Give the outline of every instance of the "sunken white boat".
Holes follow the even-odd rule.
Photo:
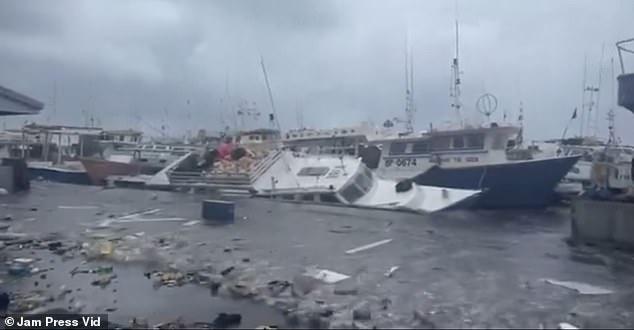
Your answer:
[[[411,180],[399,181],[380,178],[365,166],[360,158],[342,155],[311,155],[288,151],[281,151],[278,159],[253,181],[253,188],[258,196],[262,196],[301,201],[341,204],[362,207],[388,209],[400,209],[421,212],[433,212],[456,208],[465,208],[471,205],[480,194],[480,190],[458,189],[418,185]]]

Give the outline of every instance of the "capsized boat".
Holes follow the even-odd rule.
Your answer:
[[[401,209],[420,212],[434,212],[454,208],[465,208],[475,201],[480,194],[480,190],[458,189],[419,185],[410,180],[399,181],[380,178],[363,164],[360,158],[343,155],[313,155],[288,151],[281,151],[276,161],[254,180],[253,188],[258,196],[277,197],[283,199],[329,203],[336,203],[362,207],[386,209]]]

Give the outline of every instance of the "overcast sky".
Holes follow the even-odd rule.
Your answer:
[[[46,123],[81,125],[89,115],[105,128],[139,128],[151,134],[163,124],[170,134],[184,134],[186,128],[216,130],[235,121],[230,110],[242,100],[255,104],[262,115],[258,126],[267,126],[266,115],[271,112],[259,56],[264,58],[282,129],[296,127],[301,116],[305,126],[324,127],[355,124],[366,119],[379,124],[388,118],[403,115],[405,98],[404,57],[407,38],[414,54],[415,79],[416,125],[417,130],[455,118],[449,107],[450,66],[454,51],[455,19],[460,20],[460,57],[463,74],[463,115],[473,121],[481,120],[475,109],[476,98],[486,92],[497,96],[500,105],[493,117],[500,121],[504,110],[515,121],[520,102],[524,104],[526,133],[531,138],[559,138],[574,108],[581,105],[584,60],[587,56],[587,84],[598,85],[599,71],[603,72],[600,99],[599,135],[607,135],[606,111],[614,105],[610,59],[614,57],[618,74],[615,41],[634,36],[634,1],[475,0],[471,1],[307,1],[285,0],[242,1],[144,1],[71,0],[67,1],[1,0],[0,5],[0,84],[45,101],[46,107],[38,118],[21,117],[3,120],[7,126],[16,126],[26,119]],[[617,130],[626,142],[634,143],[634,116],[620,107],[617,111]],[[579,132],[579,123],[573,123],[569,135]],[[600,64],[602,44],[605,58]],[[259,123],[245,120],[252,127]]]

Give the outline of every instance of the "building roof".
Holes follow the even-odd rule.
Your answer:
[[[5,99],[10,102],[0,102],[0,115],[10,115],[33,114],[38,114],[44,107],[43,103],[32,98],[0,85],[0,99]]]
[[[274,129],[262,128],[257,128],[259,129],[248,130],[239,132],[240,135],[263,134],[280,134],[279,130]]]
[[[127,129],[125,130],[104,130],[103,132],[104,134],[117,135],[143,135],[143,132],[134,130],[132,129]]]

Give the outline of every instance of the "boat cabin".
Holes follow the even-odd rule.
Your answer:
[[[131,128],[127,130],[110,130],[108,131],[104,130],[100,135],[100,140],[104,142],[113,142],[133,144],[140,143],[142,139],[143,133],[139,131],[132,130]]]
[[[325,156],[316,160],[318,156],[299,153],[284,152],[281,156],[286,158],[277,162],[267,171],[267,174],[260,177],[254,182],[254,189],[266,194],[272,194],[282,199],[293,200],[314,201],[318,202],[352,204],[369,192],[373,184],[373,173],[361,163],[359,159],[348,157]]]
[[[434,130],[424,133],[417,137],[392,138],[374,143],[382,149],[380,162],[377,169],[381,177],[397,179],[411,178],[425,171],[435,165],[446,167],[459,167],[473,165],[478,165],[507,162],[507,150],[509,143],[520,131],[518,127],[512,126],[501,126],[493,125],[489,127],[478,127],[450,130]]]

